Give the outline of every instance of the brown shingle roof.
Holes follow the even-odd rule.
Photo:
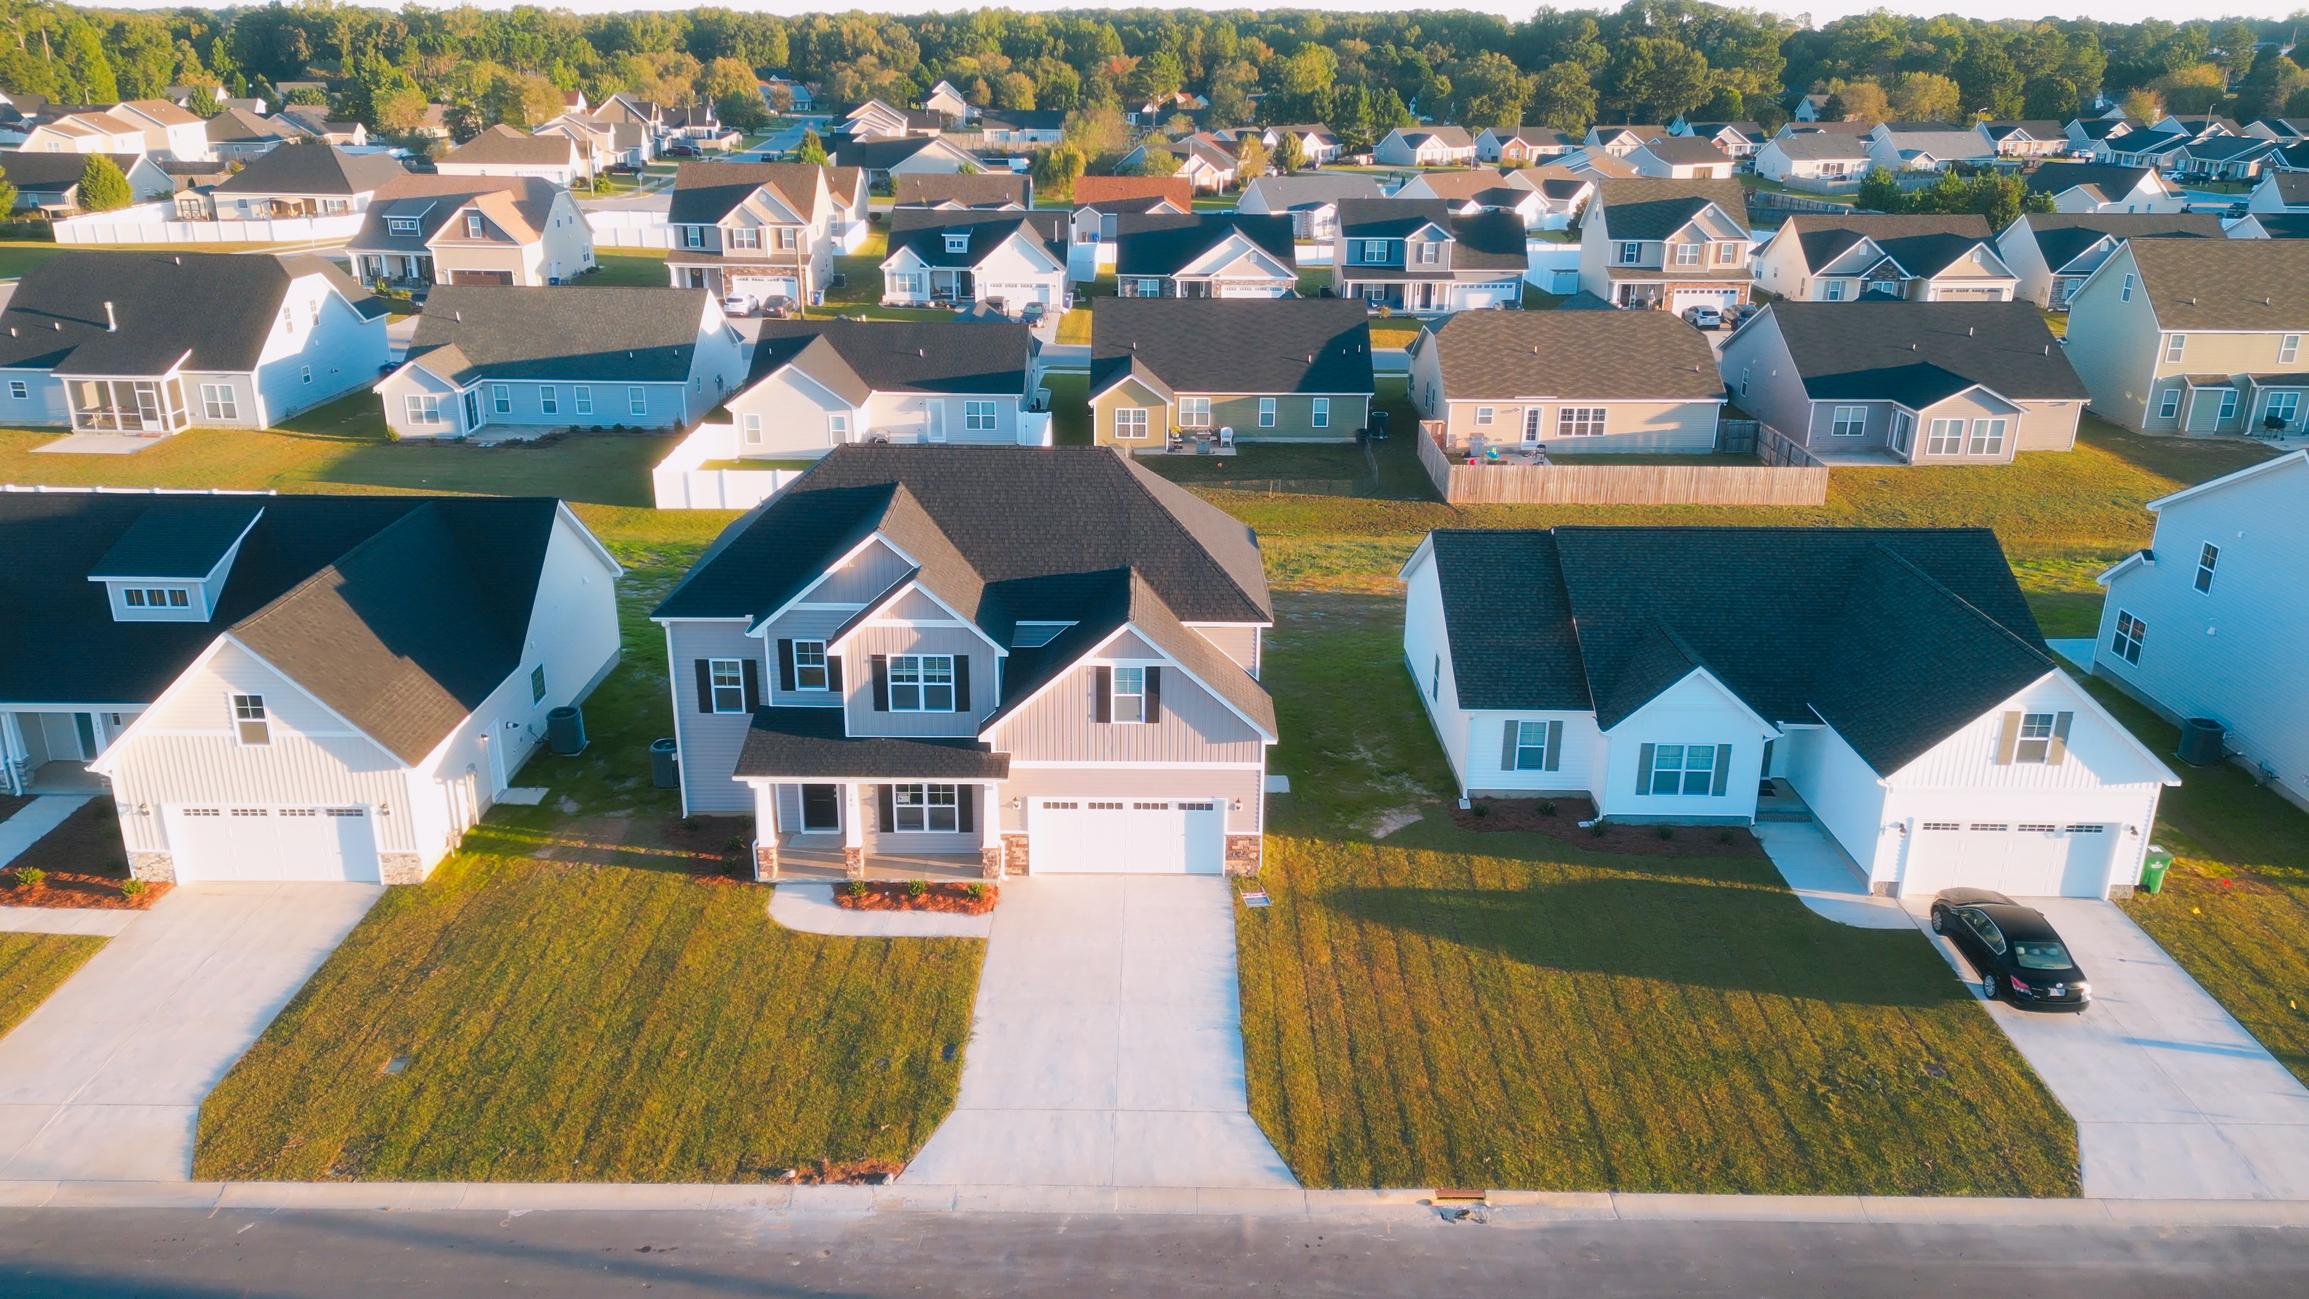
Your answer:
[[[2309,241],[2273,240],[2151,239],[2127,243],[2162,328],[2238,331],[2309,329]]]
[[[1724,387],[1706,336],[1670,313],[1653,311],[1462,311],[1427,329],[1415,346],[1435,349],[1447,399],[1507,399],[1550,397],[1597,400],[1712,400],[1724,397]]]
[[[1119,201],[1148,197],[1168,199],[1183,211],[1192,209],[1193,185],[1191,179],[1178,177],[1095,176],[1086,175],[1075,179],[1072,190],[1074,207],[1096,206],[1103,201]]]

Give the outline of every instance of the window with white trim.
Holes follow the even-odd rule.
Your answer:
[[[1937,418],[1930,421],[1927,428],[1926,450],[1929,455],[1937,456],[1962,454],[1966,429],[1966,420]]]
[[[1600,436],[1606,432],[1606,407],[1565,407],[1558,410],[1556,425],[1556,437],[1581,437]]]
[[[123,603],[129,608],[164,608],[183,609],[189,607],[189,593],[187,588],[173,587],[164,588],[156,587],[132,588],[122,590]]]
[[[1640,263],[1642,247],[1640,242],[1632,241],[1623,241],[1618,244],[1618,263],[1622,265],[1635,265]]]
[[[2136,281],[2136,276],[2130,272],[2122,276],[2120,287],[2120,301],[2129,302],[2132,298]]]
[[[510,413],[512,408],[509,385],[500,383],[490,385],[491,404],[493,412],[501,415]]]
[[[269,716],[263,696],[258,694],[232,694],[230,698],[236,741],[243,746],[257,747],[270,745]]]
[[[28,384],[23,380],[10,380],[8,390],[10,398],[16,400],[24,400],[28,398]]]
[[[593,398],[591,385],[574,385],[573,393],[575,412],[582,415],[593,413]]]
[[[892,786],[893,831],[908,833],[951,833],[959,830],[959,787],[951,784],[901,784]]]
[[[893,655],[887,661],[888,702],[892,712],[954,712],[954,663],[952,655]]]
[[[436,426],[443,423],[439,395],[426,393],[405,393],[405,407],[407,422],[414,426]]]
[[[850,433],[850,416],[847,412],[829,413],[827,417],[829,442],[840,444],[847,441]]]
[[[1180,427],[1190,429],[1210,428],[1212,424],[1212,399],[1208,397],[1181,396],[1178,400],[1178,415]]]
[[[783,251],[792,251],[798,247],[799,230],[793,226],[782,226],[774,227],[775,247]]]
[[[1480,406],[1475,408],[1473,422],[1477,427],[1486,427],[1492,425],[1494,418],[1494,408],[1487,406]]]
[[[1272,397],[1260,397],[1258,404],[1257,422],[1259,428],[1274,428],[1277,423],[1277,399]]]
[[[2274,418],[2283,423],[2289,424],[2298,414],[2300,402],[2300,392],[2276,392],[2271,394],[2264,410],[2265,416]]]
[[[634,385],[627,388],[628,405],[630,415],[641,416],[647,414],[646,390],[642,386]]]
[[[746,712],[743,667],[743,661],[732,658],[708,659],[708,680],[712,711],[717,714],[740,714]]]
[[[1326,397],[1316,397],[1311,400],[1311,426],[1315,428],[1327,428],[1330,421],[1330,399]]]
[[[1712,744],[1659,744],[1654,746],[1653,768],[1647,792],[1654,796],[1708,796],[1712,790],[1717,751],[1720,746]]]
[[[1703,247],[1697,243],[1686,242],[1677,244],[1675,248],[1674,264],[1678,266],[1699,266],[1703,260]]]
[[[2002,454],[2010,422],[2002,417],[1977,419],[1972,422],[1968,453],[1975,456]]]
[[[2277,360],[2281,364],[2293,364],[2298,356],[2301,338],[2299,334],[2289,334],[2281,337]]]
[[[556,385],[548,384],[539,386],[538,394],[540,414],[556,416],[559,412],[559,391]]]
[[[792,646],[795,689],[821,692],[830,688],[830,675],[825,641],[820,640],[794,640]]]
[[[702,249],[704,245],[704,227],[697,225],[688,225],[683,228],[684,247],[690,249]]]
[[[1114,438],[1119,441],[1145,440],[1148,436],[1148,411],[1143,408],[1118,408],[1115,412]]]
[[[1546,743],[1550,724],[1545,721],[1520,720],[1517,724],[1517,735],[1512,769],[1519,771],[1542,771],[1547,769],[1547,754]]]
[[[726,234],[730,248],[735,249],[751,250],[760,248],[760,233],[757,227],[739,226],[727,229]]]
[[[201,383],[198,390],[203,420],[213,423],[221,421],[237,419],[237,395],[230,383]]]
[[[2163,359],[2166,363],[2183,361],[2188,335],[2176,333],[2166,337]]]
[[[755,413],[747,413],[740,416],[741,438],[742,444],[748,446],[760,446],[763,440],[763,426],[761,414]]]
[[[466,213],[465,218],[465,236],[470,239],[482,239],[485,235],[485,226],[482,216],[477,213]]]
[[[1716,241],[1714,245],[1715,251],[1715,261],[1719,266],[1736,264],[1739,259],[1741,244],[1736,241]]]
[[[1842,301],[1845,295],[1846,285],[1845,281],[1838,279],[1831,279],[1823,281],[1825,291],[1824,296],[1825,300],[1832,302]]]
[[[1867,412],[1865,406],[1851,405],[1837,405],[1833,411],[1833,420],[1830,432],[1833,437],[1859,437],[1865,435]]]
[[[2112,652],[2130,664],[2138,665],[2146,635],[2146,623],[2126,610],[2120,610],[2111,644]]]
[[[2219,557],[2219,548],[2211,543],[2203,543],[2201,547],[2193,583],[2195,590],[2201,593],[2209,593],[2213,588],[2215,573]]]
[[[944,237],[944,251],[949,254],[966,254],[969,246],[969,236],[967,232],[957,233],[949,232]]]
[[[1360,261],[1365,264],[1384,264],[1387,259],[1387,240],[1365,240],[1360,242]]]
[[[993,432],[996,427],[996,403],[991,400],[966,400],[964,404],[964,428],[966,432]]]
[[[302,365],[300,368],[300,380],[301,384],[310,385],[313,379],[313,371],[311,365]]]
[[[1134,296],[1145,298],[1156,298],[1162,296],[1162,280],[1158,277],[1134,277]]]
[[[2018,732],[2013,761],[2018,764],[2045,765],[2051,761],[2057,721],[2055,714],[2050,712],[2030,712],[2023,714]]]
[[[1430,240],[1421,242],[1418,246],[1417,264],[1424,266],[1433,266],[1439,264],[1441,247],[1439,243]]]
[[[1110,720],[1116,723],[1142,723],[1147,721],[1145,668],[1141,667],[1113,667],[1110,676]]]

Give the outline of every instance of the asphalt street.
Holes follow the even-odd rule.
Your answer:
[[[2309,1294],[2309,1232],[2264,1227],[1938,1226],[1580,1221],[1551,1224],[1537,1211],[1494,1210],[1487,1224],[1426,1217],[1274,1218],[916,1214],[799,1217],[769,1213],[379,1213],[76,1209],[0,1212],[0,1293],[16,1299],[70,1295],[207,1296],[726,1295],[1153,1296],[1243,1295],[1658,1296],[2087,1296],[2102,1299]]]

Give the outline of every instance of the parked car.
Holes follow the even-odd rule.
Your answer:
[[[797,304],[793,298],[783,295],[774,295],[762,300],[760,307],[762,314],[774,319],[788,319],[795,315]]]
[[[721,300],[721,308],[727,316],[743,317],[752,316],[760,305],[754,294],[743,292],[727,294]]]
[[[663,156],[671,158],[699,158],[703,156],[702,152],[695,146],[687,144],[673,144],[662,150]]]
[[[1723,312],[1717,307],[1705,305],[1689,307],[1682,314],[1682,318],[1695,327],[1704,330],[1714,330],[1720,328],[1724,322]]]
[[[1045,317],[1047,313],[1046,305],[1040,302],[1030,302],[1023,307],[1021,313],[1022,321],[1030,325],[1039,324]]]
[[[2002,997],[2018,1008],[2080,1013],[2090,1005],[2091,991],[2087,977],[2044,915],[1992,890],[1951,888],[1938,894],[1929,913],[1932,930],[1949,938],[1976,971],[1983,995],[1992,1001]]]

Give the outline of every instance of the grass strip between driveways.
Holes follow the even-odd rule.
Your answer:
[[[106,940],[97,936],[0,932],[0,1037],[18,1025],[102,947]]]

